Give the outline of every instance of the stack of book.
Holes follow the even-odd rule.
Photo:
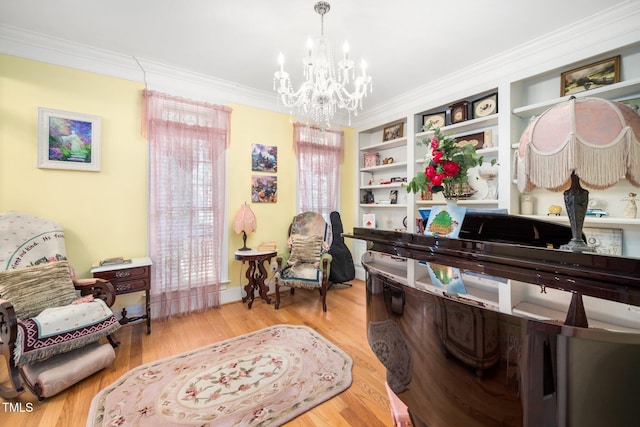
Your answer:
[[[263,242],[258,246],[258,250],[261,251],[275,251],[277,250],[277,246],[275,242]]]
[[[99,266],[104,266],[122,264],[131,263],[131,259],[126,259],[122,257],[113,257],[115,258],[110,258],[103,260],[99,262]]]

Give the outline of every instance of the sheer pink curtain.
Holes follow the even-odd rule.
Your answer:
[[[230,108],[171,96],[146,89],[143,93],[142,116],[142,131],[149,141],[150,196],[149,217],[149,233],[150,255],[154,263],[152,269],[151,304],[152,317],[161,319],[219,306],[219,290],[221,282],[222,252],[224,234],[226,177],[226,149],[229,142]]]
[[[298,180],[300,196],[300,206],[301,212],[308,211],[319,212],[328,221],[331,212],[338,209],[340,165],[343,159],[343,143],[344,135],[343,131],[324,130],[317,127],[309,126],[297,122],[294,126],[294,148],[298,161]]]

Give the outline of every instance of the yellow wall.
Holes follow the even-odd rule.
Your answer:
[[[91,264],[94,260],[114,256],[134,257],[146,254],[147,146],[139,131],[140,92],[144,86],[137,83],[0,54],[0,211],[19,211],[55,220],[64,225],[68,258],[81,276],[88,276]],[[93,172],[39,169],[36,164],[37,140],[37,107],[42,107],[101,116],[102,120],[102,167],[100,172]]]
[[[147,143],[140,135],[140,94],[144,84],[6,55],[0,55],[0,211],[19,211],[56,220],[64,226],[68,257],[81,277],[88,277],[92,261],[115,256],[133,257],[147,255]],[[232,103],[231,141],[228,153],[229,278],[233,287],[245,281],[240,263],[234,260],[233,252],[242,245],[242,239],[231,230],[233,218],[242,202],[250,203],[251,153],[252,143],[278,146],[278,203],[250,204],[258,219],[258,231],[248,236],[247,245],[255,248],[261,241],[276,241],[280,250],[284,248],[288,224],[295,213],[295,162],[292,147],[292,127],[288,115]],[[100,172],[92,172],[40,169],[36,167],[37,129],[37,107],[43,107],[95,115],[102,117],[102,167]],[[341,214],[346,231],[351,231],[354,221],[353,187],[356,161],[353,157],[354,134],[352,129],[345,129],[345,160],[342,165]]]

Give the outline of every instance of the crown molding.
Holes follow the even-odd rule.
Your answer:
[[[386,102],[373,108],[369,108],[355,121],[354,126],[358,129],[366,129],[382,122],[390,121],[390,117],[400,118],[405,117],[408,111],[416,112],[444,105],[474,93],[479,93],[551,70],[565,68],[570,64],[632,44],[640,42],[640,1],[626,1],[599,14],[582,20],[462,69],[390,99]]]
[[[151,89],[162,90],[181,96],[190,96],[210,102],[224,104],[232,102],[249,105],[270,110],[288,113],[284,108],[278,109],[275,95],[271,92],[261,91],[231,82],[148,60],[115,53],[90,46],[56,38],[0,24],[0,53],[6,54],[95,73],[142,83]]]
[[[410,91],[399,95],[375,107],[371,107],[351,118],[351,126],[346,114],[337,115],[334,121],[339,125],[360,128],[394,118],[406,117],[407,111],[420,111],[435,107],[472,93],[480,93],[505,83],[515,81],[613,50],[640,41],[640,1],[628,0],[603,12],[455,72]],[[256,90],[239,84],[148,60],[119,54],[82,44],[51,37],[0,24],[0,53],[11,55],[143,83],[152,89],[221,104],[236,103],[286,114],[290,111],[278,103],[273,92]]]

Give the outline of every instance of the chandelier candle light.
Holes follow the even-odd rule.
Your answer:
[[[324,35],[324,15],[329,12],[330,6],[328,2],[320,1],[315,4],[314,9],[321,17],[321,35],[313,42],[310,38],[307,43],[308,55],[303,58],[305,80],[298,90],[294,91],[289,75],[284,69],[284,55],[280,53],[279,58],[280,70],[274,73],[274,89],[278,93],[280,101],[293,112],[294,109],[307,118],[307,122],[312,122],[322,128],[330,127],[330,122],[338,108],[346,110],[349,115],[349,124],[351,124],[351,115],[357,116],[358,109],[362,110],[362,99],[372,90],[371,77],[366,74],[366,63],[361,61],[361,74],[355,77],[354,63],[349,57],[349,47],[347,41],[343,46],[343,58],[338,64],[338,73],[336,74],[329,41]],[[353,91],[349,91],[347,87],[353,79]]]

